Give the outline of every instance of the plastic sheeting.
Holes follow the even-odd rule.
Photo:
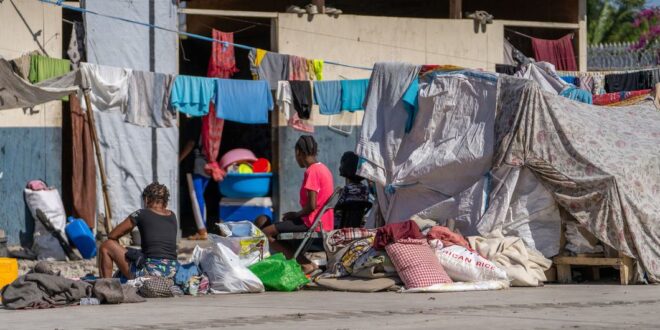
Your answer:
[[[376,72],[391,69],[378,63],[374,69],[368,96],[368,102],[357,152],[366,161],[361,164],[359,174],[379,184],[378,203],[387,223],[404,221],[417,214],[437,220],[455,218],[464,213],[478,212],[483,204],[483,180],[491,165],[494,141],[495,106],[497,94],[497,78],[493,75],[462,71],[450,73],[434,73],[425,75],[420,83],[419,110],[410,133],[404,134],[404,125],[407,113],[390,100],[391,95],[381,95],[388,90],[373,88],[374,79],[393,76]],[[382,150],[390,161],[379,161],[372,154],[374,150]],[[383,123],[397,126],[390,128],[384,127]],[[395,120],[395,116],[400,116],[402,120]]]
[[[107,109],[99,109],[93,104],[102,156],[108,180],[110,202],[112,210],[112,223],[116,225],[137,209],[142,208],[141,192],[151,182],[158,181],[170,189],[170,202],[168,207],[177,214],[178,188],[178,127],[162,128],[141,127],[124,122],[124,116],[121,112]],[[120,21],[92,14],[85,14],[87,62],[136,70],[175,74],[177,69],[177,53],[171,50],[177,49],[178,35],[169,32]],[[150,22],[150,17],[155,25],[177,30],[176,2],[170,0],[158,1],[124,1],[84,0],[84,7],[91,11],[104,14],[122,17],[142,22]],[[97,206],[99,215],[105,213],[102,200],[102,192],[99,181]]]
[[[174,33],[135,24],[92,14],[86,14],[84,18],[86,35],[87,62],[97,64],[170,74],[177,74],[177,62],[178,36]],[[128,1],[84,0],[83,5],[87,10],[102,14],[125,18],[131,20],[152,24],[177,31],[177,11],[176,0]]]

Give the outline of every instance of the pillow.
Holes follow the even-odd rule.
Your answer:
[[[420,288],[428,287],[437,284],[448,283],[452,283],[452,281],[438,261],[433,249],[430,247],[425,239],[409,239],[400,239],[395,243],[387,245],[385,248],[395,267],[399,276],[407,289]]]

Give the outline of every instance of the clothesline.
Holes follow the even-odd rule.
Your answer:
[[[132,20],[121,17],[110,15],[100,13],[86,9],[67,5],[58,0],[38,0],[40,2],[58,6],[70,10],[82,13],[95,15],[125,22],[139,25],[164,31],[174,33],[196,39],[212,42],[220,43],[224,45],[231,45],[237,48],[248,50],[252,50],[257,48],[251,46],[235,43],[228,42],[192,33],[171,29],[156,25]],[[366,70],[372,70],[372,68],[350,65],[332,61],[323,61],[327,64],[352,68]]]
[[[520,36],[525,37],[531,39],[540,39],[542,38],[533,37],[531,36],[517,31],[509,28],[503,28],[507,31],[511,32]],[[571,39],[575,38],[573,33],[569,33],[571,34]]]

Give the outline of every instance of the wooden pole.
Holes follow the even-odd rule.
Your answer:
[[[450,0],[449,3],[449,18],[452,19],[461,19],[462,17],[462,0]]]
[[[325,0],[312,0],[312,4],[316,5],[318,9],[318,13],[320,14],[324,14],[325,12]]]
[[[107,181],[104,165],[100,150],[100,146],[96,129],[93,111],[89,97],[89,90],[83,90],[86,107],[86,113],[88,117],[88,124],[90,127],[92,138],[95,148],[95,152],[101,178],[103,194],[104,206],[106,213],[103,220],[105,231],[108,236],[112,229],[111,221],[112,215],[108,192]]]

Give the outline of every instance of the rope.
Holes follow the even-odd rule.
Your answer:
[[[168,32],[174,33],[192,38],[210,42],[220,43],[226,46],[231,45],[237,48],[248,50],[253,50],[257,48],[251,46],[235,43],[220,40],[192,33],[171,29],[156,25],[132,20],[117,16],[109,15],[100,13],[86,9],[63,4],[61,0],[37,0],[43,3],[49,4],[61,7],[65,9],[87,14],[91,14],[125,22]],[[372,70],[372,68],[351,65],[330,61],[323,61],[327,64],[352,68],[366,70]]]

